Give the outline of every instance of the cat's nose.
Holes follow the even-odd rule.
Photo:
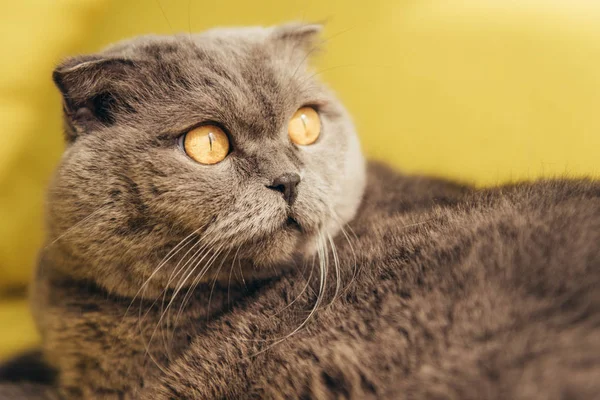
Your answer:
[[[266,186],[270,189],[281,192],[286,202],[291,206],[297,198],[298,190],[298,185],[301,180],[300,174],[295,173],[285,173],[280,176],[274,179],[271,185]]]

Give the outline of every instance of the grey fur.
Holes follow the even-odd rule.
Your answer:
[[[48,243],[42,251],[33,293],[34,312],[43,338],[44,361],[58,373],[55,383],[41,388],[68,399],[340,398],[441,399],[592,399],[600,393],[600,183],[590,180],[548,181],[481,190],[443,180],[400,175],[380,165],[370,163],[367,173],[354,130],[345,109],[324,86],[315,80],[306,63],[316,45],[317,26],[292,24],[280,27],[215,30],[198,35],[171,37],[144,37],[120,43],[99,54],[70,59],[57,68],[54,77],[65,98],[67,149],[48,195]],[[206,119],[222,124],[230,134],[234,151],[221,163],[207,167],[190,161],[177,146],[177,136]],[[318,108],[323,122],[323,136],[312,146],[298,149],[287,140],[286,123],[297,108],[308,103]],[[266,187],[273,178],[288,171],[302,174],[298,198],[290,210],[281,196]],[[13,385],[0,385],[0,396],[19,390]],[[202,244],[206,244],[206,258],[192,257]],[[32,398],[27,385],[22,388],[22,398]],[[292,216],[302,229],[286,223]],[[196,271],[186,261],[199,261]],[[168,259],[171,249],[181,249]]]

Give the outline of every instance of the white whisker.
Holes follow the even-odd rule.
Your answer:
[[[331,235],[327,233],[327,238],[329,242],[334,262],[335,271],[336,277],[336,287],[335,292],[330,304],[331,304],[337,299],[340,287],[341,287],[341,274],[339,261],[336,249],[334,242],[331,237]]]
[[[313,257],[312,266],[309,276],[303,288],[300,292],[292,301],[282,308],[269,316],[270,317],[274,317],[276,316],[293,305],[307,290],[310,285],[310,284],[314,270],[314,259]],[[307,265],[306,263],[306,267],[305,270],[306,272]],[[303,273],[303,278],[304,276],[304,271]]]
[[[327,269],[325,250],[325,245],[323,235],[320,231],[319,234],[318,248],[320,272],[319,289],[318,296],[312,309],[302,323],[291,332],[284,337],[277,339],[270,345],[263,349],[247,357],[247,358],[251,358],[267,351],[278,344],[288,339],[299,332],[303,328],[304,328],[316,313],[322,301],[325,294],[325,288],[327,280]]]
[[[110,203],[102,206],[81,220],[76,223],[68,229],[62,234],[60,235],[50,243],[43,248],[46,250],[59,241],[68,235],[81,225],[91,219],[96,215],[110,206]]]
[[[215,285],[217,281],[222,267],[231,250],[231,248],[230,248],[227,253],[224,257],[215,274],[211,289],[209,296],[209,298],[207,310],[207,324],[208,324],[210,316],[210,309],[212,297],[212,295],[214,291]]]
[[[146,279],[132,299],[124,314],[124,318],[128,313],[130,308],[136,299],[149,283],[150,281],[159,270],[173,257],[187,245],[192,236],[198,232],[202,227],[190,233],[187,237],[182,240],[172,249],[168,252],[166,256],[162,259],[157,268],[155,268],[151,275]]]
[[[210,252],[208,249],[216,240],[213,240],[209,243],[208,243],[199,249],[190,260],[190,261],[194,259],[193,257],[197,255],[200,259],[196,262],[189,262],[185,264],[190,266],[186,268],[182,267],[180,272],[185,270],[190,272],[183,272],[185,277],[180,280],[167,306],[163,310],[154,330],[153,334],[151,336],[150,341],[151,341],[156,331],[159,327],[167,313],[177,296],[181,290],[185,285],[187,281],[197,268]],[[170,322],[167,318],[167,325],[166,329],[168,329],[169,323]],[[203,254],[199,254],[201,250]],[[165,298],[163,295],[163,301]],[[203,251],[205,249],[207,251]]]
[[[232,273],[234,269],[235,262],[239,252],[241,245],[237,247],[237,249],[232,262],[229,274],[228,285],[227,300],[227,304],[229,307],[230,303],[230,288]]]

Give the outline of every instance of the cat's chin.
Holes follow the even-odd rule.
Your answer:
[[[282,224],[281,229],[274,234],[268,235],[254,241],[243,248],[240,253],[242,257],[250,261],[243,272],[249,276],[258,276],[265,278],[265,274],[272,276],[280,273],[296,265],[298,261],[307,257],[306,253],[312,249],[310,243],[314,242],[314,235],[309,232],[303,230],[300,224],[294,219],[290,217]]]
[[[251,259],[256,268],[269,268],[290,262],[294,257],[305,240],[302,234],[296,227],[291,226],[287,226],[276,234],[261,239],[256,242],[252,243],[252,248],[248,250],[248,258]]]

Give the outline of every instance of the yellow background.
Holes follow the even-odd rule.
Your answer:
[[[2,0],[0,16],[0,199],[0,295],[0,359],[37,341],[24,300],[7,292],[27,282],[42,236],[41,226],[44,188],[62,149],[60,110],[60,99],[49,78],[54,64],[69,54],[92,52],[113,41],[142,33],[165,33],[197,31],[217,25],[270,25],[290,20],[327,21],[324,37],[327,51],[315,63],[321,77],[334,88],[354,116],[367,155],[384,159],[405,170],[453,177],[483,185],[490,185],[511,180],[560,175],[598,175],[600,170],[600,1],[594,0],[338,0],[269,1],[133,0]]]

